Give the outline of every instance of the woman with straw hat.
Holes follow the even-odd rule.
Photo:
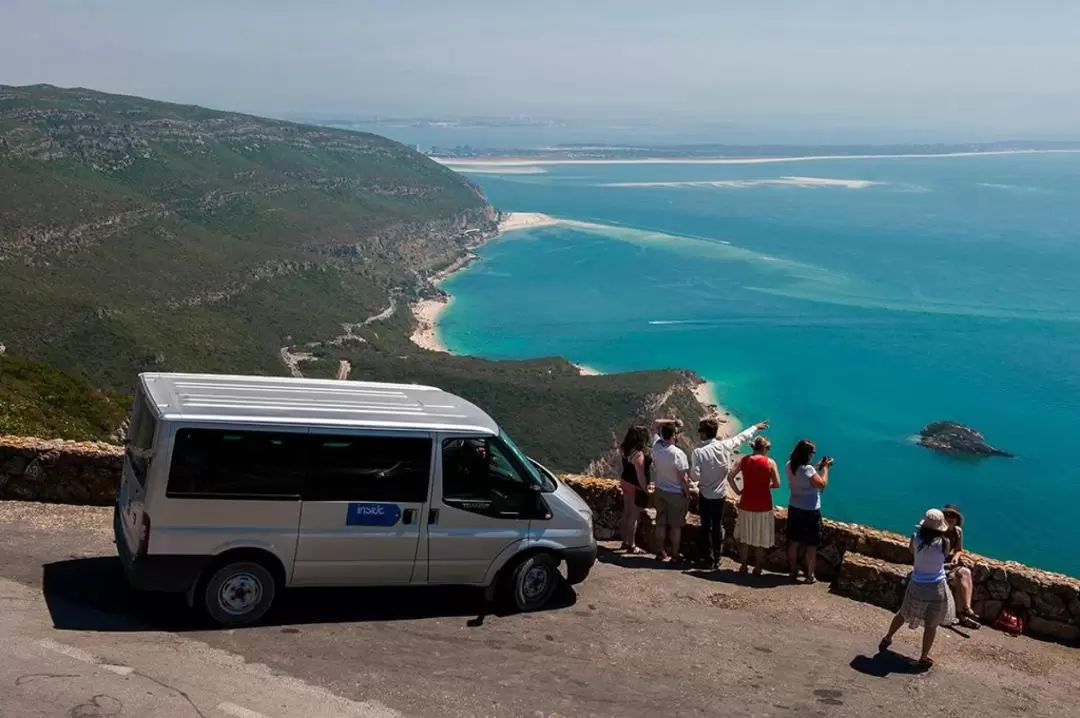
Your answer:
[[[912,537],[911,545],[914,556],[914,565],[901,607],[879,645],[879,650],[884,651],[891,645],[893,637],[906,622],[913,629],[923,626],[922,652],[918,664],[922,669],[928,669],[934,664],[929,654],[935,640],[938,627],[944,619],[948,609],[949,591],[946,581],[945,562],[951,550],[946,535],[950,527],[942,511],[938,509],[929,509]]]

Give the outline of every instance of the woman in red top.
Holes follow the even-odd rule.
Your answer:
[[[730,469],[728,476],[728,485],[739,495],[738,516],[735,531],[735,538],[740,544],[741,573],[746,573],[750,546],[755,547],[755,564],[754,575],[761,575],[765,550],[773,547],[775,540],[774,514],[771,491],[781,486],[777,463],[767,456],[771,445],[765,436],[757,436],[752,443],[753,453],[744,457]],[[734,482],[734,478],[740,472],[743,476],[743,485],[741,491]]]

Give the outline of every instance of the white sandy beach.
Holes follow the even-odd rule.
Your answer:
[[[716,391],[716,387],[713,382],[705,381],[694,387],[694,396],[706,409],[706,416],[714,416],[721,422],[720,433],[725,436],[733,435],[741,430],[742,426],[738,419],[720,404]]]
[[[448,298],[428,299],[413,303],[410,308],[417,322],[416,328],[409,338],[419,347],[432,351],[451,353],[439,340],[436,329],[439,315],[450,303],[452,299]],[[553,225],[557,223],[556,219],[546,214],[530,212],[509,212],[501,217],[498,228],[500,234],[505,232]],[[470,252],[447,267],[428,278],[433,284],[438,285],[476,260],[476,255]],[[586,368],[578,367],[583,374],[598,373]]]
[[[518,230],[551,226],[557,224],[558,220],[546,214],[533,212],[513,212],[503,215],[499,223],[499,233]]]
[[[438,316],[450,303],[449,299],[439,298],[441,299],[427,299],[411,304],[410,308],[417,322],[417,325],[410,337],[411,341],[419,347],[432,351],[450,353],[448,349],[440,342],[437,335],[436,326]]]

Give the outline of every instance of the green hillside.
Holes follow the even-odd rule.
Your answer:
[[[402,145],[374,135],[302,125],[79,89],[0,86],[0,302],[5,308],[0,339],[12,351],[83,373],[104,386],[129,388],[133,368],[280,371],[277,349],[290,337],[298,341],[325,336],[385,304],[388,291],[459,255],[469,227],[490,232],[492,212],[477,188],[467,180]]]
[[[114,440],[116,432],[128,414],[130,398],[93,388],[84,378],[67,374],[57,369],[31,360],[0,354],[0,434],[48,437],[59,437],[78,440]]]
[[[432,383],[458,393],[488,409],[532,455],[555,469],[579,471],[612,448],[614,439],[632,419],[663,413],[694,419],[701,408],[690,392],[694,378],[676,370],[583,378],[562,358],[503,363],[422,351],[408,340],[413,320],[405,308],[411,300],[437,291],[426,278],[496,232],[496,212],[472,182],[398,143],[371,134],[303,125],[81,89],[0,86],[0,319],[0,341],[9,355],[0,403],[0,431],[72,438],[109,438],[124,415],[127,395],[139,370],[215,371],[288,374],[281,350],[315,357],[298,365],[305,376],[335,377],[343,360],[351,364],[350,378]]]

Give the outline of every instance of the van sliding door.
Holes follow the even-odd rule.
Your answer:
[[[309,434],[309,472],[305,481],[294,572],[294,585],[375,585],[408,584],[412,579],[419,545],[421,520],[429,495],[433,438],[425,434],[319,429]]]

